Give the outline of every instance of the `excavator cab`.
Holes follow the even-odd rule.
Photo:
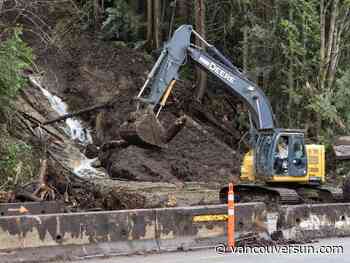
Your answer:
[[[254,155],[256,172],[258,178],[260,174],[263,178],[265,180],[274,176],[284,176],[301,177],[307,175],[307,158],[303,132],[298,130],[273,129],[269,131],[260,131],[255,146],[255,157]]]

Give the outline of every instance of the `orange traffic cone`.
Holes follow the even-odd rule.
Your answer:
[[[233,184],[231,183],[229,184],[228,199],[228,213],[227,230],[228,246],[230,247],[234,247],[235,245],[235,216],[234,197]]]

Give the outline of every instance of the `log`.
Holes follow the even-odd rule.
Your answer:
[[[45,159],[41,161],[41,166],[39,172],[39,176],[38,176],[40,184],[41,184],[47,185],[47,168],[48,166],[47,159]]]
[[[199,114],[199,118],[203,118],[208,121],[213,125],[225,133],[229,134],[229,135],[238,140],[240,137],[239,133],[236,131],[227,127],[226,125],[222,124],[210,113],[207,110],[203,109],[202,108],[199,104],[193,104],[192,106],[191,104],[191,109],[194,113],[194,114],[198,116]]]
[[[104,110],[101,110],[96,116],[95,123],[95,127],[96,137],[95,142],[97,145],[101,145],[105,141],[104,130],[105,125],[106,113]]]
[[[350,136],[342,136],[338,137],[333,145],[333,150],[335,154],[336,159],[341,160],[346,160],[350,159]]]
[[[102,109],[104,108],[111,107],[111,104],[112,106],[114,102],[113,100],[102,104],[96,105],[82,109],[78,111],[70,113],[67,114],[56,118],[48,121],[43,122],[42,125],[49,125],[58,122],[63,121],[69,118],[75,117],[89,112]]]
[[[45,159],[41,161],[41,165],[39,171],[38,177],[39,181],[38,184],[38,188],[34,191],[33,195],[36,196],[38,196],[44,187],[48,187],[47,182],[47,170],[48,164],[47,159]]]
[[[220,196],[219,194],[221,186],[216,183],[190,182],[186,182],[182,184],[178,184],[161,182],[149,182],[127,181],[106,179],[100,180],[97,179],[92,182],[95,189],[99,189],[103,197],[104,209],[110,210],[119,209],[129,209],[148,208],[165,207],[188,206],[199,205],[220,204]]]
[[[130,145],[129,144],[129,143],[124,140],[112,140],[107,142],[102,145],[101,150],[104,151],[111,150],[117,148],[125,148]]]
[[[42,200],[42,199],[38,197],[24,189],[19,189],[15,191],[15,195],[16,199],[20,199],[20,200],[24,199],[26,201],[30,200],[28,201],[41,202]]]
[[[15,197],[13,192],[8,192],[0,191],[0,203],[9,203],[14,201]]]
[[[55,133],[48,129],[44,127],[43,126],[43,122],[37,119],[31,115],[20,110],[16,109],[17,112],[19,113],[18,116],[20,119],[19,115],[20,116],[19,114],[21,114],[23,118],[27,120],[28,122],[26,125],[26,126],[31,133],[33,135],[37,137],[39,135],[35,132],[34,128],[40,127],[51,136],[58,140],[58,141],[62,142],[64,141],[62,137],[61,137],[56,133]],[[28,125],[29,122],[32,126]],[[20,120],[23,122],[23,121],[21,118]]]

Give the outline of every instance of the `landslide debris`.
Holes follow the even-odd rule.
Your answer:
[[[200,118],[190,110],[195,87],[188,81],[180,81],[165,110],[161,114],[160,119],[166,128],[181,112],[187,114],[190,120],[185,127],[166,148],[159,150],[150,150],[114,143],[120,140],[119,129],[129,113],[135,110],[134,96],[143,84],[154,62],[154,58],[147,54],[118,44],[112,41],[103,41],[98,36],[98,32],[84,31],[71,23],[68,31],[58,29],[68,28],[66,22],[73,14],[64,11],[64,5],[58,9],[43,7],[43,12],[37,14],[46,24],[45,30],[51,37],[52,43],[43,43],[41,39],[27,33],[25,35],[36,56],[36,73],[40,72],[43,86],[53,94],[63,99],[69,106],[69,111],[74,112],[110,101],[114,102],[108,107],[79,115],[85,122],[87,128],[91,129],[94,143],[86,148],[69,140],[62,131],[63,122],[44,126],[48,134],[46,143],[51,152],[46,173],[48,190],[47,195],[36,196],[40,198],[63,199],[74,209],[80,210],[99,209],[116,209],[205,204],[219,202],[219,189],[239,174],[240,155],[222,141],[227,140],[227,127],[220,124],[213,125],[213,121],[209,122],[206,114]],[[37,88],[30,86],[18,100],[17,109],[21,112],[20,127],[29,141],[39,142],[36,134],[31,131],[39,124],[58,117]],[[110,178],[91,180],[74,179],[74,170],[80,150],[90,157],[99,157],[97,164]],[[23,23],[25,33],[34,29],[32,23]],[[26,187],[29,193],[35,192],[36,188]]]
[[[119,128],[129,114],[135,110],[135,105],[133,98],[144,82],[152,64],[148,55],[125,47],[115,47],[112,43],[101,41],[88,34],[80,34],[77,46],[73,45],[65,49],[66,56],[52,50],[47,50],[38,56],[39,65],[45,70],[44,83],[47,88],[61,97],[69,104],[72,110],[82,109],[111,100],[114,100],[113,106],[93,114],[81,115],[89,126],[93,128],[94,142],[99,148],[110,141],[120,139]],[[163,182],[202,181],[225,183],[233,176],[237,175],[237,163],[239,156],[229,147],[195,121],[191,121],[164,150],[147,150],[133,146],[112,148],[99,153],[101,162],[112,178],[118,179],[140,181]],[[167,109],[159,117],[165,126],[177,117]]]

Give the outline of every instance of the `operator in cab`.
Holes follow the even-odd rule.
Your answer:
[[[278,175],[279,174],[288,174],[288,137],[281,136],[278,141],[276,154],[275,161],[275,169]]]

